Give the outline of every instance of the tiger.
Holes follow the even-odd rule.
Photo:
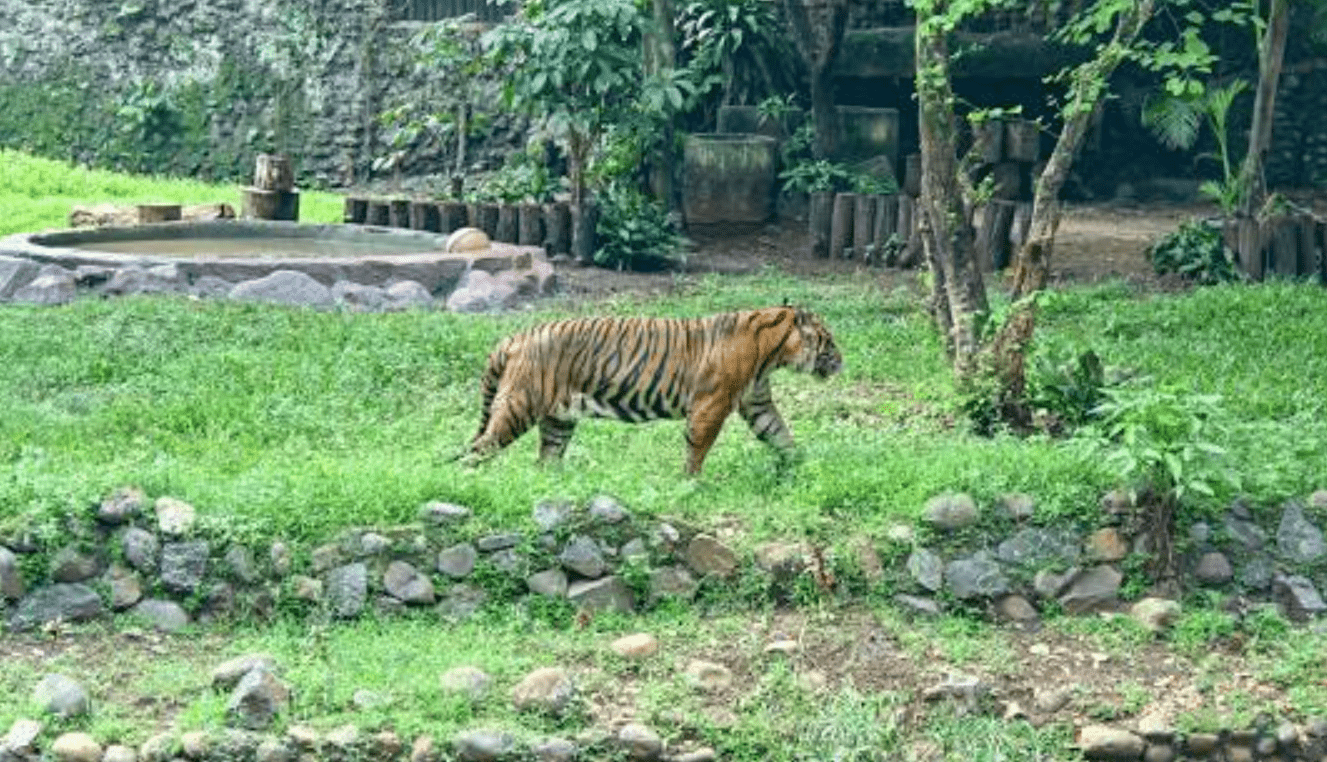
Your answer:
[[[779,306],[686,319],[635,317],[589,317],[541,324],[501,340],[489,356],[482,380],[482,411],[479,428],[464,456],[473,464],[508,446],[536,424],[540,432],[539,462],[561,460],[579,417],[607,418],[634,423],[660,419],[686,418],[687,474],[697,476],[728,415],[736,408],[756,437],[786,457],[794,453],[794,440],[772,400],[769,374],[783,366],[824,379],[841,372],[842,356],[826,323],[814,312],[791,306]]]

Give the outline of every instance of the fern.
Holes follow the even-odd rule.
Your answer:
[[[1189,96],[1178,97],[1166,95],[1156,99],[1149,99],[1142,112],[1142,121],[1153,133],[1163,145],[1172,150],[1187,150],[1193,146],[1199,134],[1204,113],[1204,107],[1202,99]]]

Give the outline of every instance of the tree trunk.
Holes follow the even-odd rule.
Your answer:
[[[649,37],[650,43],[646,48],[646,73],[669,77],[675,66],[674,23],[673,0],[653,0],[652,5],[655,26]],[[674,148],[674,117],[670,108],[668,117],[665,121],[656,159],[657,164],[652,180],[654,193],[664,204],[668,211],[675,211],[677,207],[674,186],[676,159]]]
[[[1276,97],[1290,21],[1289,0],[1271,0],[1266,32],[1260,42],[1259,75],[1248,147],[1237,181],[1240,190],[1241,202],[1239,211],[1242,216],[1250,217],[1263,205],[1266,195],[1266,183],[1264,169],[1265,156],[1270,146]]]
[[[837,112],[834,105],[832,69],[840,49],[846,26],[848,14],[848,0],[782,0],[782,5],[792,30],[794,42],[809,71],[813,121],[815,133],[813,153],[817,159],[828,159],[834,155],[837,132]]]
[[[980,344],[978,319],[988,311],[984,283],[975,259],[974,234],[957,179],[957,132],[954,114],[955,99],[949,73],[949,56],[944,27],[919,7],[916,34],[916,86],[919,108],[919,129],[921,141],[921,187],[917,222],[933,280],[930,312],[944,338],[957,377],[962,384],[974,376]],[[937,15],[944,3],[940,2],[930,9]]]
[[[1059,195],[1070,169],[1104,99],[1107,83],[1118,65],[1126,58],[1128,50],[1153,12],[1154,0],[1141,0],[1119,19],[1111,41],[1093,59],[1078,66],[1073,72],[1063,128],[1042,171],[1036,179],[1032,215],[1027,237],[1017,255],[1011,298],[1015,301],[1044,288],[1047,281],[1054,242],[1062,211]]]

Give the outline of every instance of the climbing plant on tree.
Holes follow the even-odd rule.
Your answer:
[[[1061,213],[1059,194],[1095,115],[1108,93],[1111,76],[1122,63],[1132,59],[1148,69],[1170,72],[1210,66],[1213,56],[1195,35],[1185,33],[1179,42],[1155,43],[1141,37],[1142,30],[1162,0],[1095,0],[1060,28],[1055,36],[1086,51],[1080,63],[1055,74],[1050,81],[1061,86],[1060,131],[1044,169],[1036,181],[1030,232],[1016,259],[1012,280],[1013,305],[1001,320],[993,320],[976,255],[972,216],[974,190],[963,183],[957,155],[958,131],[950,72],[950,35],[964,20],[1000,6],[1003,0],[912,0],[916,15],[916,77],[922,162],[921,231],[932,279],[930,311],[944,337],[959,387],[982,416],[1024,426],[1031,416],[1024,399],[1024,359],[1035,329],[1036,294],[1045,287]]]

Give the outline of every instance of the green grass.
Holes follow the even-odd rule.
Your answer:
[[[90,169],[0,148],[0,163],[5,169],[0,175],[0,236],[67,227],[69,214],[75,206],[88,206],[108,203],[127,204],[158,202],[190,204],[229,203],[238,211],[241,207],[240,187],[205,183],[185,178],[147,178],[97,169]],[[339,222],[342,215],[341,196],[324,192],[300,191],[301,221],[315,223]]]

